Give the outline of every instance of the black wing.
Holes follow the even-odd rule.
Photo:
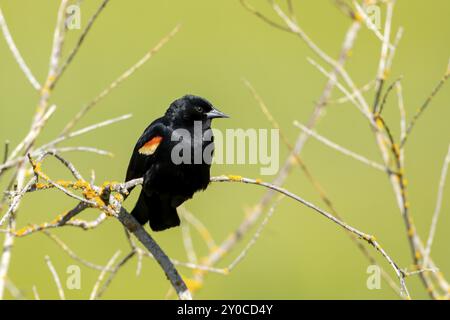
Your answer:
[[[143,177],[147,170],[149,170],[154,160],[154,154],[159,144],[161,143],[162,139],[165,139],[170,136],[167,133],[168,130],[161,118],[156,120],[147,127],[136,144],[131,157],[127,171],[126,177],[126,181]]]

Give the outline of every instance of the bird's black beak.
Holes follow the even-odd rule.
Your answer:
[[[206,112],[207,119],[222,118],[229,118],[229,116],[222,112],[214,108],[212,110],[207,113]]]

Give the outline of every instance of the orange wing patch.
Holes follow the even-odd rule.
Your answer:
[[[140,154],[147,155],[152,155],[156,150],[162,140],[162,137],[158,136],[155,136],[141,147],[138,151]]]

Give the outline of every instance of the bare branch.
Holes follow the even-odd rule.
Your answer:
[[[252,6],[245,0],[240,0],[241,5],[248,11],[269,25],[284,31],[290,32],[292,31],[288,28],[272,20],[257,10]]]
[[[16,227],[16,222],[15,211],[12,211],[8,219],[8,231],[4,238],[2,252],[0,260],[0,300],[3,300],[5,287],[6,283],[7,275],[9,269],[11,257],[11,253],[14,243],[15,238],[13,232],[10,230],[14,230]],[[17,176],[17,187],[19,190],[23,188],[23,184],[25,179],[25,168],[19,168]]]
[[[361,239],[365,240],[369,244],[381,253],[381,254],[391,266],[394,270],[399,280],[401,289],[401,294],[404,294],[408,298],[410,297],[404,278],[404,274],[403,272],[392,259],[378,243],[374,236],[364,233],[342,221],[311,203],[287,190],[272,184],[258,180],[246,178],[239,176],[221,176],[217,177],[212,177],[211,182],[238,182],[240,183],[258,185],[273,190],[301,203],[317,212],[346,230],[354,234]]]

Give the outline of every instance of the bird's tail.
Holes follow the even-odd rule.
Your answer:
[[[176,208],[171,206],[170,199],[166,199],[155,194],[150,196],[147,195],[142,191],[136,204],[131,214],[137,219],[140,224],[145,224],[148,220],[152,231],[162,231],[172,227],[180,226],[180,220],[177,213]]]

